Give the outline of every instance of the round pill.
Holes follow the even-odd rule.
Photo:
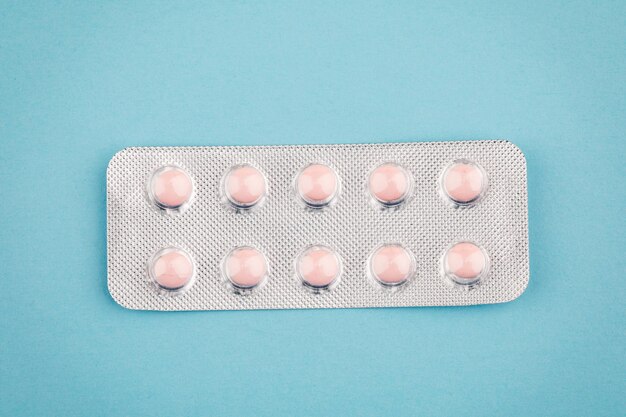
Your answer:
[[[296,267],[298,275],[305,285],[316,288],[322,288],[327,287],[336,282],[341,274],[341,261],[338,255],[332,249],[322,246],[313,246],[304,250],[298,258]]]
[[[446,195],[455,202],[465,204],[477,200],[481,195],[484,189],[485,181],[485,176],[482,169],[475,164],[468,161],[456,162],[449,166],[444,173],[443,178],[443,188]]]
[[[339,180],[334,170],[329,166],[322,164],[312,164],[303,169],[298,176],[296,183],[297,192],[300,196],[308,205],[315,206],[322,206],[328,204],[336,196],[339,185]]]
[[[386,163],[373,170],[369,177],[369,190],[371,195],[379,202],[385,205],[394,205],[400,203],[405,200],[410,190],[411,183],[409,175],[405,169],[398,165],[393,163]]]
[[[413,276],[415,268],[414,258],[409,251],[400,245],[394,244],[389,245],[384,245],[377,249],[372,255],[370,259],[370,271],[373,277],[383,284],[388,285],[399,285],[405,282]]]
[[[470,284],[481,278],[485,271],[488,265],[486,253],[478,246],[471,242],[461,242],[455,244],[449,248],[444,256],[444,260],[443,264],[445,274],[450,277],[456,282],[462,284]]]
[[[236,206],[246,208],[253,206],[258,203],[265,196],[266,190],[266,183],[263,174],[255,168],[249,165],[242,165],[232,168],[227,174],[224,181],[224,191],[229,201]]]
[[[266,278],[268,274],[268,267],[266,259],[260,251],[252,247],[239,247],[230,252],[227,256],[224,263],[224,273],[226,277],[235,287],[244,288],[251,288],[260,285]]]
[[[176,290],[181,289],[189,284],[194,276],[194,265],[189,255],[181,249],[169,248],[159,252],[154,257],[150,269],[151,276],[155,283],[160,287],[167,290]]]
[[[193,192],[193,184],[188,174],[180,168],[172,166],[159,168],[153,175],[150,184],[151,195],[157,205],[163,208],[175,209],[181,207],[191,199]]]

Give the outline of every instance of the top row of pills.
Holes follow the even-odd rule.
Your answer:
[[[487,189],[487,176],[483,168],[477,163],[461,158],[450,163],[441,174],[439,186],[442,197],[457,207],[471,207],[481,200]],[[173,165],[167,165],[155,170],[147,185],[149,200],[160,209],[170,213],[182,212],[192,203],[195,190],[194,183],[191,177],[183,168]],[[260,205],[267,196],[268,192],[266,177],[259,169],[249,164],[242,164],[232,167],[223,177],[221,183],[221,194],[226,202],[237,210],[248,210]],[[336,171],[328,164],[314,163],[303,168],[294,179],[293,186],[296,194],[305,205],[313,209],[321,209],[335,203],[341,191],[341,180]],[[367,189],[373,201],[384,207],[395,207],[405,202],[413,191],[414,179],[407,169],[395,163],[384,163],[371,171],[367,180]]]

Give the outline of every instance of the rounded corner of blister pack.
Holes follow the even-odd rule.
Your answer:
[[[511,149],[517,154],[520,156],[524,164],[525,167],[527,163],[526,155],[519,145],[507,139],[503,139],[502,141]]]
[[[112,300],[119,306],[127,310],[141,310],[143,309],[132,304],[128,298],[123,297],[115,290],[111,286],[111,282],[112,281],[108,280],[107,291]]]
[[[519,287],[517,292],[511,294],[510,298],[507,299],[502,302],[511,302],[517,300],[523,296],[527,291],[530,284],[530,273],[529,275],[528,273],[523,276],[522,281],[522,285]]]
[[[126,147],[117,151],[112,155],[107,164],[107,170],[106,168],[107,176],[107,178],[110,172],[111,171],[115,169],[115,165],[120,162],[118,161],[121,159],[128,153],[131,148],[130,147]]]

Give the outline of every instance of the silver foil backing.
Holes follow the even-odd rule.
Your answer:
[[[273,146],[160,147],[128,148],[117,153],[110,161],[107,172],[107,232],[108,286],[111,296],[125,308],[144,310],[228,310],[432,306],[455,306],[506,302],[517,298],[527,287],[529,275],[526,162],[519,148],[507,141],[461,141],[455,142]],[[476,241],[487,251],[491,262],[489,275],[474,289],[466,291],[447,285],[440,272],[440,259],[449,244],[463,240]],[[269,261],[270,277],[261,291],[242,296],[224,286],[219,264],[233,247],[250,245],[261,249]],[[196,265],[196,282],[185,293],[174,297],[161,295],[147,276],[147,262],[158,250],[172,246],[183,248],[191,254]],[[372,250],[382,243],[402,243],[414,253],[417,264],[417,276],[397,291],[388,291],[371,283],[366,270],[367,259]],[[220,200],[220,184],[223,176],[233,165],[249,163],[261,169],[268,179],[268,194],[261,208],[245,213],[238,213],[225,207]],[[481,202],[472,208],[454,208],[440,196],[439,177],[450,162],[465,159],[479,163],[488,175],[489,187]],[[195,185],[195,197],[187,210],[177,215],[164,214],[150,204],[145,187],[154,170],[165,165],[178,165],[189,173]],[[303,248],[315,244],[331,246],[337,250],[343,261],[343,275],[339,284],[330,291],[317,294],[306,290],[295,274],[294,260]],[[341,179],[341,192],[335,204],[325,210],[315,211],[303,206],[293,191],[293,180],[302,168],[313,162],[327,163],[335,168]],[[395,162],[409,170],[414,177],[413,196],[396,210],[382,210],[371,204],[366,185],[368,173],[383,162]]]

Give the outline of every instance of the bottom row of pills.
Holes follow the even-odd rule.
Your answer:
[[[254,247],[242,246],[231,250],[223,259],[221,269],[225,283],[238,294],[247,294],[261,288],[269,280],[270,272],[268,262],[263,253]],[[441,259],[441,274],[447,282],[461,288],[471,289],[483,279],[489,271],[489,258],[485,250],[474,242],[460,241],[448,247]],[[338,253],[327,246],[315,245],[304,249],[295,260],[295,275],[305,287],[317,293],[334,288],[340,281],[343,271],[343,262]],[[150,278],[157,288],[167,294],[173,295],[181,293],[192,286],[196,277],[196,268],[192,257],[181,248],[169,247],[156,253],[149,262],[148,269]],[[375,249],[367,260],[367,273],[369,278],[383,288],[397,288],[408,282],[416,275],[417,267],[414,255],[406,248],[399,244],[385,244]]]

